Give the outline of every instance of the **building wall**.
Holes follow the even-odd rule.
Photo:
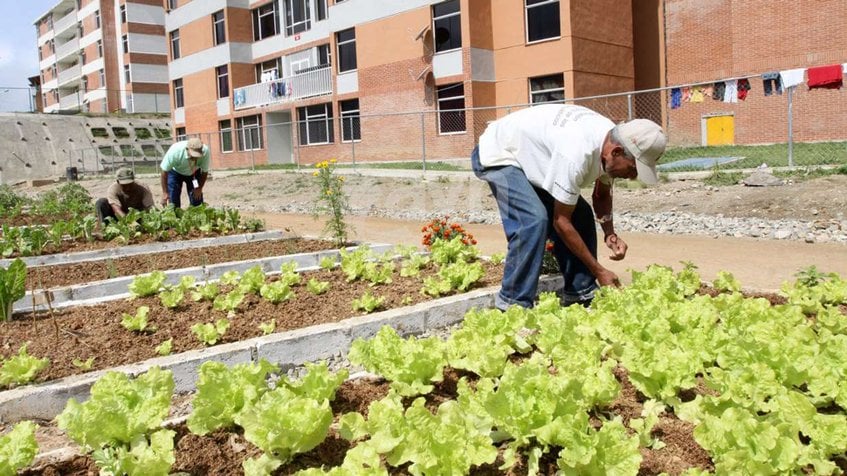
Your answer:
[[[667,85],[675,85],[705,82],[795,68],[804,68],[847,62],[847,13],[843,0],[785,2],[722,0],[665,0],[665,36],[667,44]],[[707,100],[698,104],[684,103],[682,108],[668,111],[668,126],[671,131],[671,139],[679,143],[700,144],[702,116],[709,114],[727,114],[735,116],[736,144],[783,142],[787,140],[787,95],[764,97],[761,78],[754,77],[750,80],[752,88],[746,101],[735,104]],[[794,93],[794,139],[800,141],[843,140],[847,122],[847,98],[841,90],[810,90],[801,84]]]

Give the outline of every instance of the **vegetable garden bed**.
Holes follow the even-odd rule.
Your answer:
[[[324,365],[307,365],[299,379],[267,377],[280,371],[268,362],[231,366],[209,361],[202,366],[187,423],[162,431],[174,386],[170,372],[155,368],[133,380],[112,374],[94,386],[90,402],[69,405],[56,421],[92,454],[24,474],[88,474],[109,464],[131,474],[276,474],[422,474],[686,474],[842,474],[847,468],[847,396],[845,382],[847,331],[847,283],[836,276],[810,273],[782,289],[784,296],[772,301],[742,295],[732,275],[720,274],[711,292],[702,295],[699,277],[689,267],[676,275],[666,268],[654,267],[634,276],[632,287],[602,290],[589,310],[578,306],[561,308],[555,295],[542,296],[534,310],[471,310],[450,337],[403,338],[386,326],[372,338],[354,340],[347,358],[385,380],[346,380],[346,371],[331,374]],[[114,421],[134,422],[132,431]],[[33,448],[22,436],[20,448]]]

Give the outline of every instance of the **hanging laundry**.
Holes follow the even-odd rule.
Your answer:
[[[764,95],[769,96],[775,92],[776,94],[781,95],[782,93],[782,84],[779,72],[773,71],[773,72],[762,73]]]
[[[843,63],[842,66],[842,72],[843,74],[847,74],[847,63]]]
[[[690,102],[691,94],[691,88],[689,87],[683,87],[682,90],[682,101],[685,102]]]
[[[787,89],[788,88],[796,86],[800,84],[804,81],[804,74],[806,70],[805,68],[799,68],[793,69],[780,71],[780,76],[783,87]]]
[[[808,78],[807,84],[810,90],[815,88],[840,89],[843,84],[843,69],[840,64],[808,68],[807,72]]]
[[[680,88],[672,88],[671,91],[670,105],[671,109],[678,109],[681,105],[681,100],[682,94]]]
[[[703,92],[705,97],[712,98],[714,93],[714,85],[708,85],[703,88]]]
[[[690,102],[695,103],[702,103],[704,100],[704,88],[700,86],[692,87],[691,93],[691,97]]]
[[[743,101],[746,99],[748,92],[751,88],[750,84],[748,79],[744,78],[738,80],[737,85],[737,96],[739,100]]]
[[[737,80],[730,80],[725,82],[725,90],[723,100],[723,102],[728,103],[737,103],[738,99],[737,92]]]
[[[712,96],[712,99],[720,101],[723,101],[725,92],[725,82],[714,82],[714,88]]]

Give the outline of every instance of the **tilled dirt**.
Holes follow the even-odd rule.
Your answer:
[[[27,277],[27,289],[49,289],[57,287],[147,273],[158,270],[162,271],[253,259],[302,253],[307,253],[338,248],[331,241],[297,238],[288,238],[279,240],[272,240],[161,252],[60,265],[29,267]]]

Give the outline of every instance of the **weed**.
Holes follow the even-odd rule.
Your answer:
[[[322,214],[328,215],[325,231],[329,233],[337,246],[342,246],[347,242],[349,227],[345,221],[344,216],[349,210],[349,199],[343,190],[344,176],[335,176],[336,160],[332,159],[315,164],[317,169],[313,174],[317,181],[319,188],[319,194],[315,202],[314,215],[318,216]]]

